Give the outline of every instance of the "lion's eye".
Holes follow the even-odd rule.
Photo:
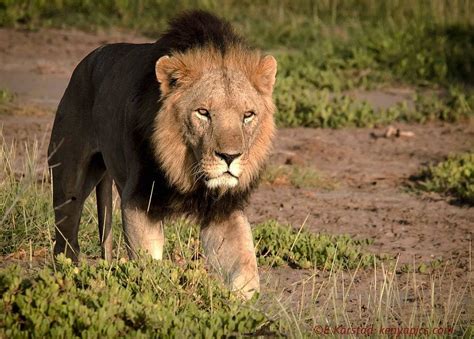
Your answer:
[[[248,111],[244,113],[244,117],[243,121],[245,125],[246,124],[250,122],[255,116],[255,113],[252,111]]]
[[[195,111],[198,118],[202,119],[203,120],[210,120],[210,115],[209,111],[203,108],[200,108]]]

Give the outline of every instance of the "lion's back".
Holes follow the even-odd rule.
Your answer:
[[[125,69],[114,71],[121,62],[128,59],[128,56],[145,44],[116,43],[102,46],[89,53],[76,67],[60,102],[56,114],[52,134],[51,141],[60,140],[64,139],[65,135],[72,136],[76,134],[83,136],[95,131],[91,127],[95,125],[95,120],[93,116],[93,109],[97,102],[101,100],[100,93],[104,84],[110,82],[106,80],[114,73],[127,72]],[[130,70],[137,72],[138,67]],[[117,99],[112,97],[111,102]]]
[[[99,90],[104,80],[110,73],[116,64],[140,45],[125,43],[115,43],[101,46],[89,53],[77,66],[74,71],[58,108],[58,113],[62,114],[60,106],[64,103],[75,103],[88,108],[92,107]]]

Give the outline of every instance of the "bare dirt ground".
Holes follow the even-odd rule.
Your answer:
[[[411,176],[416,174],[423,165],[442,160],[450,154],[472,150],[474,146],[474,127],[473,123],[453,124],[432,123],[425,125],[395,124],[403,130],[414,132],[414,137],[391,138],[377,137],[383,135],[385,128],[328,130],[299,128],[279,130],[271,160],[274,165],[289,163],[302,164],[316,168],[324,177],[335,183],[335,189],[299,188],[282,185],[262,185],[253,197],[248,212],[251,222],[256,223],[270,218],[299,227],[307,217],[305,228],[310,231],[337,234],[346,233],[358,238],[374,238],[372,249],[376,252],[399,255],[401,263],[423,262],[438,258],[454,260],[453,275],[449,279],[457,286],[464,286],[469,281],[470,249],[474,231],[474,208],[457,204],[449,198],[436,194],[416,194],[408,188]],[[112,32],[94,34],[67,30],[44,30],[36,32],[0,29],[0,87],[15,93],[18,106],[33,107],[27,111],[35,114],[0,115],[5,142],[39,140],[43,164],[54,111],[75,65],[94,48],[105,43],[121,41],[142,42],[148,39],[128,33]],[[294,292],[298,281],[312,272],[281,267],[276,270],[262,269],[262,275],[276,290],[285,288],[286,293]],[[404,99],[407,93],[391,89],[359,94],[361,98],[381,107]],[[370,284],[369,273],[367,278],[361,278],[355,290],[363,295]],[[466,297],[465,303],[472,305],[472,293]]]

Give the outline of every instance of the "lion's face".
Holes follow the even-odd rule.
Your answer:
[[[201,181],[210,189],[225,192],[231,190],[245,190],[257,177],[267,155],[274,131],[273,113],[274,109],[271,99],[272,90],[276,71],[276,63],[272,57],[261,58],[256,56],[234,63],[219,59],[217,65],[210,60],[203,61],[204,65],[182,56],[179,58],[162,58],[157,64],[157,74],[164,92],[163,108],[158,115],[158,128],[155,141],[159,157],[169,178],[184,191],[188,191]],[[185,70],[187,75],[172,73],[170,82],[170,72],[159,73],[176,60],[181,71]],[[171,138],[169,130],[174,130],[174,144],[164,138]],[[179,163],[181,175],[177,176],[172,172],[178,170],[175,163]],[[166,80],[168,87],[162,85]]]
[[[178,113],[182,116],[185,140],[189,145],[196,159],[194,174],[197,180],[203,180],[208,188],[232,188],[237,186],[245,180],[244,172],[252,171],[248,167],[249,151],[254,145],[255,134],[259,132],[259,125],[271,116],[257,91],[243,73],[236,71],[225,71],[218,69],[205,74],[183,93],[180,101],[176,106]]]

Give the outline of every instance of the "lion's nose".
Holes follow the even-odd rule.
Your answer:
[[[232,162],[232,161],[241,155],[243,153],[239,153],[231,154],[225,153],[215,152],[216,156],[224,160],[229,167]]]

